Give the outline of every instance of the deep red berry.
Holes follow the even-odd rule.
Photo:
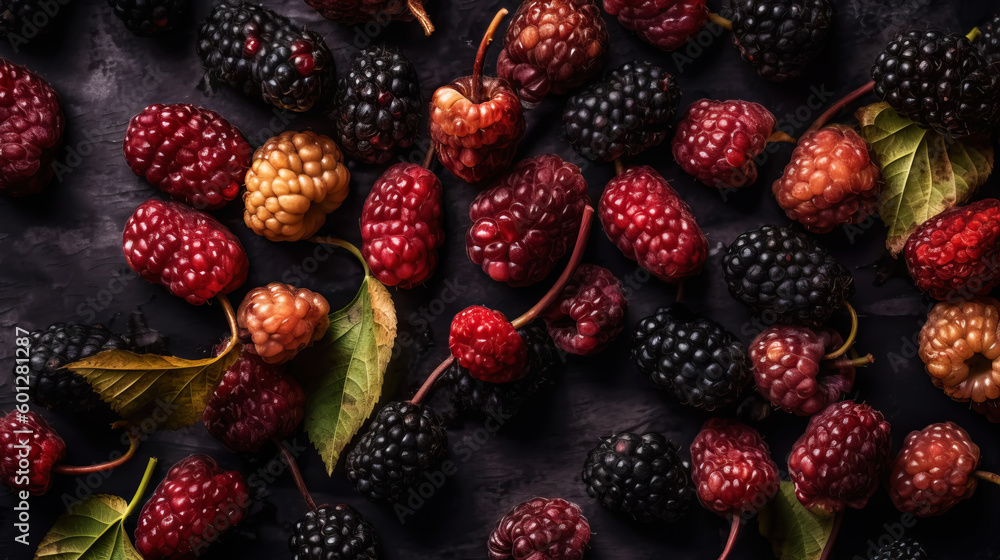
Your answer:
[[[879,196],[883,182],[880,170],[870,156],[867,143],[851,128],[834,125],[804,134],[800,139],[782,176],[771,187],[777,201],[789,218],[802,224],[808,231],[825,234],[841,224],[859,224],[876,211],[880,203]]]
[[[690,37],[699,31],[708,20],[709,14],[705,0],[603,0],[604,9],[609,15],[616,16],[623,27],[635,33],[643,40],[661,49],[669,51],[674,50],[686,44]]]
[[[247,485],[239,471],[223,471],[211,457],[195,453],[173,465],[142,509],[135,533],[135,546],[145,560],[177,559],[199,556],[226,531],[239,524],[247,514],[250,501]]]
[[[579,355],[593,355],[605,349],[622,331],[628,302],[623,284],[610,270],[596,265],[581,264],[564,287],[559,297],[546,311],[544,316],[548,331],[555,344],[563,351]]]
[[[10,412],[0,420],[0,482],[15,490],[28,490],[31,494],[40,495],[47,491],[51,484],[51,469],[64,459],[66,446],[62,439],[40,415],[30,411],[23,413],[15,410]]]
[[[281,439],[293,433],[304,417],[305,394],[299,383],[279,365],[268,364],[255,354],[243,350],[237,359],[227,370],[208,402],[203,415],[203,422],[210,434],[221,441],[230,449],[237,452],[256,452],[273,437]]]
[[[905,246],[904,255],[908,270],[916,285],[935,299],[943,300],[987,294],[1000,283],[1000,200],[990,198],[981,200],[963,207],[949,209],[926,221],[911,234]]]
[[[977,479],[974,475],[980,461],[980,449],[971,439],[967,432],[952,422],[931,424],[922,430],[912,432],[906,437],[902,449],[893,462],[887,485],[892,502],[901,511],[924,517],[943,514],[960,502],[972,496],[977,486]]]
[[[249,265],[245,251],[237,238],[223,225],[210,215],[178,203],[151,199],[139,206],[126,223],[123,235],[123,250],[129,266],[149,282],[162,284],[172,293],[195,305],[200,305],[219,294],[229,293],[239,287],[245,280]]]
[[[496,383],[504,383],[521,379],[526,374],[525,367],[527,355],[526,347],[521,337],[502,313],[482,306],[470,306],[455,316],[451,324],[449,347],[452,354],[461,366],[469,370],[470,375],[480,380]]]
[[[200,209],[216,209],[237,197],[248,167],[253,151],[238,129],[215,112],[186,104],[163,105],[154,103],[131,119],[123,144],[125,158],[133,172],[143,177],[175,199]]]
[[[891,449],[890,426],[881,413],[864,404],[844,401],[834,404],[812,417],[805,432],[795,443],[788,461],[790,478],[794,483],[798,500],[810,510],[827,513],[841,512],[847,507],[862,509],[876,490],[881,476],[887,465]]]
[[[672,150],[675,159],[684,170],[708,186],[737,188],[753,184],[758,177],[754,158],[762,153],[775,125],[775,118],[766,108],[756,103],[736,100],[718,101],[702,99],[689,106],[677,128],[672,143]]]
[[[696,486],[698,498],[705,508],[721,516],[738,515],[752,515],[770,503],[777,494],[780,482],[776,463],[771,457],[769,449],[756,429],[734,420],[714,418],[707,421],[692,443],[690,449],[692,460],[692,478]]]
[[[639,265],[663,281],[675,282],[700,272],[708,253],[708,242],[695,220],[688,205],[683,201],[660,174],[649,166],[635,166],[627,169],[609,182],[604,191],[599,206],[599,215],[608,238],[629,258],[638,261]]]
[[[551,154],[543,154],[521,161],[491,188],[480,193],[472,203],[469,214],[473,223],[465,237],[469,258],[495,280],[514,286],[526,286],[542,280],[552,271],[559,259],[572,251],[585,207],[590,203],[586,182],[577,166]]]
[[[433,273],[438,261],[438,250],[444,243],[441,182],[434,173],[418,165],[407,163],[400,163],[389,167],[375,183],[366,200],[360,217],[362,241],[361,250],[374,276],[385,285],[412,288],[426,281]]]
[[[502,519],[489,537],[488,548],[490,560],[581,560],[591,535],[590,527],[579,506],[574,503],[561,499],[534,498],[511,509]]]
[[[26,68],[0,58],[0,193],[6,193],[12,196],[27,196],[41,191],[54,176],[53,161],[64,132],[65,122],[59,96],[46,81]]]
[[[842,394],[851,390],[855,379],[855,367],[847,360],[823,360],[823,356],[839,348],[844,343],[839,333],[827,328],[812,329],[800,326],[778,325],[767,329],[754,338],[749,348],[757,391],[777,407],[800,416],[809,416],[825,408],[829,404],[840,399]]]
[[[497,74],[514,86],[523,105],[527,107],[537,105],[548,93],[565,94],[571,89],[581,85],[599,71],[608,45],[607,29],[594,0],[526,0],[517,9],[504,35],[504,46],[497,61]]]

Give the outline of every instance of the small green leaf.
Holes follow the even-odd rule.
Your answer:
[[[887,247],[895,254],[902,250],[908,237],[920,224],[941,212],[968,200],[978,187],[986,181],[993,168],[993,150],[988,137],[949,138],[900,115],[886,103],[877,103],[860,109],[856,113],[860,126],[860,133],[870,145],[885,179],[881,204],[881,216],[888,228]]]
[[[759,528],[761,535],[770,540],[776,558],[783,560],[819,560],[830,537],[834,523],[834,516],[819,516],[807,510],[796,497],[794,485],[791,481],[783,481],[780,486],[780,490],[775,499],[770,505],[759,513]]]
[[[332,473],[341,453],[371,414],[381,395],[382,385],[396,335],[396,315],[391,297],[385,287],[367,272],[356,297],[344,308],[330,314],[330,326],[323,339],[298,355],[289,367],[306,389],[307,395],[304,425],[310,439],[324,461],[328,475]]]
[[[123,523],[136,507],[144,494],[156,464],[156,459],[150,459],[138,489],[130,504],[118,496],[104,495],[94,495],[76,504],[58,518],[55,524],[41,541],[34,556],[35,560],[142,560],[125,531]]]

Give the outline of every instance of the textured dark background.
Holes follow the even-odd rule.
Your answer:
[[[121,140],[129,117],[150,103],[190,102],[216,110],[242,129],[255,147],[280,130],[310,127],[329,134],[332,128],[320,112],[285,115],[227,88],[207,97],[196,87],[203,76],[194,48],[196,24],[209,12],[209,2],[193,2],[192,14],[172,36],[160,39],[134,38],[101,0],[85,0],[63,7],[54,30],[28,49],[0,45],[0,54],[39,72],[61,93],[68,119],[67,148],[59,158],[69,170],[41,196],[28,200],[0,199],[0,362],[12,366],[14,326],[35,330],[56,321],[101,321],[120,331],[137,305],[150,317],[151,326],[169,335],[173,354],[203,356],[226,328],[218,306],[192,307],[128,270],[119,247],[122,227],[136,205],[161,193],[129,171],[121,154]],[[356,495],[339,468],[330,479],[302,434],[300,463],[317,502],[348,502],[375,524],[390,559],[467,559],[484,557],[486,539],[496,520],[511,506],[534,496],[560,496],[581,504],[593,527],[589,559],[717,558],[727,529],[723,520],[696,507],[687,520],[673,527],[639,528],[605,511],[586,495],[578,474],[584,458],[599,436],[624,429],[661,431],[686,448],[708,414],[681,406],[648,385],[627,359],[627,336],[594,360],[571,359],[560,384],[494,435],[471,424],[450,431],[450,445],[459,470],[429,502],[401,524],[391,509],[372,505]],[[799,135],[826,105],[868,80],[867,69],[885,40],[901,25],[936,26],[964,33],[1000,6],[993,0],[838,0],[837,30],[825,54],[802,79],[782,85],[764,82],[739,58],[729,33],[709,27],[688,48],[671,55],[646,46],[607,17],[611,38],[609,68],[634,59],[654,60],[676,73],[684,93],[682,107],[702,97],[752,100],[767,105],[787,132]],[[877,364],[859,373],[855,396],[886,413],[897,449],[907,432],[950,419],[965,427],[982,448],[984,468],[1000,469],[1000,428],[935,390],[915,355],[914,341],[931,303],[903,276],[875,288],[873,263],[883,254],[884,229],[879,222],[822,236],[824,241],[854,272],[859,293],[851,300],[862,315],[858,349],[874,353]],[[61,477],[47,495],[31,500],[31,542],[38,543],[68,500],[83,491],[131,496],[150,455],[160,459],[157,481],[169,465],[193,452],[208,452],[224,466],[243,470],[257,494],[250,519],[210,550],[209,557],[259,559],[287,556],[287,530],[304,509],[289,475],[268,476],[275,450],[248,457],[231,454],[198,426],[151,436],[132,463],[89,483]],[[448,240],[439,269],[428,285],[408,292],[393,290],[400,322],[399,348],[384,390],[387,399],[413,388],[443,356],[450,317],[469,304],[483,303],[515,315],[530,306],[549,283],[521,291],[491,282],[464,254],[468,204],[477,191],[438,169],[445,186]],[[515,0],[433,0],[428,8],[438,32],[426,39],[415,23],[345,27],[325,20],[298,0],[264,2],[325,35],[342,72],[360,47],[379,40],[402,45],[417,68],[425,98],[451,79],[470,73],[478,39],[498,7],[516,8]],[[703,275],[688,283],[684,299],[694,308],[718,319],[748,342],[761,327],[726,292],[720,269],[720,253],[739,233],[763,223],[787,223],[768,190],[788,159],[792,146],[781,145],[768,155],[757,185],[728,195],[694,183],[673,162],[666,145],[651,150],[637,162],[655,165],[691,205],[713,248]],[[881,490],[864,511],[848,511],[833,558],[865,558],[871,542],[904,532],[922,538],[937,559],[1000,559],[1000,488],[982,486],[974,497],[944,516],[907,524]],[[360,280],[360,267],[342,252],[311,261],[315,248],[306,244],[273,244],[251,233],[242,223],[239,203],[216,213],[243,242],[252,261],[249,280],[231,299],[237,303],[248,288],[282,279],[323,292],[336,308],[350,300]],[[554,152],[582,166],[595,201],[612,172],[609,166],[586,164],[562,138],[559,113],[565,98],[551,98],[527,116],[529,129],[518,157]],[[611,268],[630,285],[629,325],[674,298],[674,289],[636,271],[595,226],[585,260]],[[120,436],[82,420],[46,414],[69,443],[69,461],[76,464],[105,460]],[[352,193],[343,207],[331,215],[324,232],[359,242],[357,217],[366,194],[381,168],[352,165]],[[806,421],[777,413],[760,425],[780,466]],[[0,557],[28,558],[33,550],[12,543],[12,495],[0,489]],[[771,553],[751,522],[731,558],[769,558]],[[13,400],[10,377],[0,375],[0,408],[8,410]],[[999,182],[994,176],[981,192],[995,197]],[[419,162],[422,147],[403,155]],[[495,45],[488,59],[491,73],[499,47]]]

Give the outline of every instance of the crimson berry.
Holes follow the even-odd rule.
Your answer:
[[[467,369],[472,376],[479,380],[497,383],[504,383],[521,379],[525,374],[525,364],[527,357],[527,350],[523,340],[503,313],[479,305],[468,307],[453,318],[448,344],[452,354],[461,366]]]

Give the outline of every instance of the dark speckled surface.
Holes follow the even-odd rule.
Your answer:
[[[62,95],[69,123],[62,178],[36,200],[0,201],[0,370],[12,365],[14,326],[35,330],[58,320],[97,320],[123,330],[130,311],[140,305],[154,327],[169,335],[174,354],[204,356],[226,327],[217,306],[192,307],[140,279],[127,268],[120,249],[120,230],[135,206],[160,193],[129,171],[121,154],[121,139],[129,117],[153,102],[192,102],[218,111],[242,129],[255,147],[277,131],[309,127],[328,133],[331,127],[321,114],[284,115],[226,88],[206,97],[197,87],[202,75],[193,45],[196,22],[208,14],[209,2],[196,1],[192,16],[170,38],[142,40],[129,34],[102,0],[82,0],[62,9],[55,31],[31,48],[0,47],[1,55],[41,72]],[[668,528],[639,528],[601,509],[586,495],[578,474],[584,458],[599,436],[622,429],[662,431],[686,448],[708,414],[685,408],[650,387],[627,360],[627,342],[623,338],[604,354],[591,360],[571,359],[561,383],[495,434],[470,424],[449,432],[458,470],[429,502],[401,523],[392,510],[367,503],[353,492],[340,468],[328,479],[318,457],[299,435],[300,462],[317,502],[350,502],[379,529],[387,559],[483,559],[488,531],[507,508],[534,495],[559,496],[581,503],[594,528],[590,560],[621,560],[641,558],[715,559],[721,550],[726,523],[699,508],[684,522]],[[763,82],[738,56],[727,33],[707,29],[685,50],[668,55],[642,44],[609,18],[612,46],[608,67],[633,59],[655,60],[679,75],[684,106],[702,97],[760,101],[778,116],[779,127],[797,136],[818,113],[817,109],[867,81],[867,68],[884,41],[899,25],[934,26],[965,32],[998,6],[996,0],[838,0],[837,32],[830,48],[804,79],[782,85]],[[1000,469],[1000,427],[948,399],[931,385],[915,353],[914,338],[930,305],[904,276],[874,288],[872,263],[883,253],[884,228],[878,223],[824,235],[823,240],[854,272],[859,293],[851,300],[862,315],[858,349],[874,353],[877,363],[859,375],[855,396],[882,410],[891,422],[896,447],[908,432],[936,421],[954,420],[967,429],[982,448],[984,467]],[[31,543],[37,544],[67,500],[91,492],[132,495],[148,456],[160,457],[161,470],[192,452],[205,452],[248,476],[257,498],[248,522],[211,549],[209,558],[285,558],[288,528],[304,511],[290,476],[282,474],[272,449],[255,456],[232,455],[198,426],[150,436],[138,459],[106,478],[60,479],[46,496],[31,500]],[[385,391],[390,397],[411,389],[446,353],[447,326],[451,315],[470,304],[485,303],[515,316],[530,305],[548,285],[518,290],[492,283],[463,253],[467,206],[477,191],[444,173],[448,240],[439,269],[427,286],[408,292],[393,291],[400,317],[400,339]],[[742,232],[761,223],[786,223],[768,190],[786,162],[792,146],[780,145],[768,155],[757,185],[726,196],[695,183],[674,164],[666,146],[653,149],[636,162],[655,165],[691,205],[713,248],[704,274],[687,285],[685,301],[722,322],[748,342],[760,328],[726,292],[720,270],[720,250]],[[449,80],[469,73],[479,35],[500,5],[513,9],[515,0],[434,0],[428,9],[439,30],[425,39],[415,23],[348,28],[326,21],[298,0],[264,2],[323,34],[343,70],[360,46],[379,39],[401,44],[419,71],[425,96]],[[922,538],[937,559],[1000,559],[1000,488],[983,486],[975,496],[944,517],[916,522],[899,514],[880,490],[866,510],[848,512],[833,559],[867,558],[870,543],[904,533]],[[280,279],[322,291],[336,307],[350,300],[361,276],[359,266],[343,253],[329,254],[304,244],[273,244],[252,234],[242,223],[240,205],[234,204],[216,213],[245,244],[251,259],[250,277],[233,302],[251,287]],[[630,285],[629,325],[674,298],[674,289],[637,272],[595,226],[585,260],[611,268]],[[527,117],[529,129],[520,157],[552,151],[583,166],[595,200],[612,174],[610,166],[586,165],[562,139],[558,113],[564,98],[550,98]],[[70,444],[69,460],[75,464],[104,460],[119,436],[68,417],[47,414]],[[366,194],[381,168],[352,165],[352,193],[343,207],[331,215],[324,232],[358,242],[357,217]],[[759,425],[781,465],[806,421],[778,413]],[[6,489],[0,490],[0,558],[29,558],[32,549],[11,543],[13,498]],[[730,558],[742,560],[771,557],[752,521]],[[0,376],[0,408],[9,409],[13,400],[10,376]],[[999,182],[994,176],[982,191],[996,197]],[[422,149],[406,155],[419,162]],[[487,66],[494,67],[496,45]]]

